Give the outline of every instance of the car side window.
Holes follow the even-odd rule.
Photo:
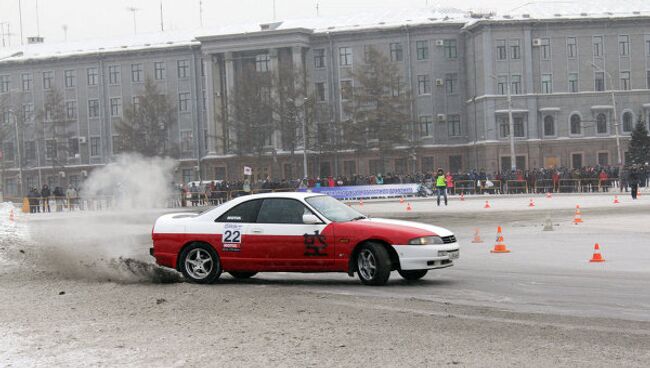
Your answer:
[[[265,199],[262,205],[257,218],[257,223],[297,224],[303,224],[303,214],[313,214],[310,210],[299,201],[291,199],[274,198],[272,199]]]
[[[253,223],[257,221],[256,220],[259,211],[262,204],[262,200],[252,200],[240,204],[229,210],[218,218],[215,222]]]

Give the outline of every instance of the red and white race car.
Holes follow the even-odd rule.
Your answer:
[[[311,193],[270,193],[239,197],[203,213],[168,214],[158,218],[152,231],[153,247],[150,252],[158,264],[181,271],[187,280],[197,283],[213,283],[224,270],[236,278],[248,278],[259,272],[345,272],[352,276],[356,271],[362,283],[370,285],[384,285],[389,278],[391,271],[397,270],[402,277],[409,280],[421,279],[430,269],[450,267],[459,256],[459,245],[453,233],[443,228],[419,223],[367,217],[330,196]]]

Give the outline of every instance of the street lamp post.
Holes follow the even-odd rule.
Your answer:
[[[620,137],[618,129],[619,124],[618,120],[618,116],[613,79],[610,73],[603,69],[602,69],[595,64],[591,63],[592,67],[596,70],[605,73],[608,77],[609,82],[610,86],[610,92],[612,103],[613,111],[614,127],[615,135],[617,150],[617,163],[619,167],[622,166],[622,155],[620,141]]]
[[[510,85],[509,81],[506,78],[506,88],[508,111],[509,132],[510,150],[511,168],[512,172],[516,170],[516,159],[515,148],[514,131],[514,127],[512,107],[512,99]],[[493,75],[489,76],[498,82],[498,78]]]
[[[307,106],[308,98],[304,98],[303,102],[304,116],[302,120],[302,124],[301,129],[302,127],[303,149],[303,178],[308,178],[307,161],[307,135],[306,131],[307,117]]]
[[[23,192],[23,173],[22,162],[21,147],[20,143],[22,139],[19,133],[18,118],[14,111],[8,108],[8,113],[14,117],[14,122],[16,142],[17,156],[17,161],[19,172],[18,180],[19,188],[19,193],[22,198]]]

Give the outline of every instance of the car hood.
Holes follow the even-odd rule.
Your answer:
[[[432,225],[416,222],[410,221],[398,220],[379,218],[369,218],[361,221],[374,224],[389,225],[393,225],[413,228],[421,230],[428,231],[436,235],[443,237],[450,236],[454,233],[447,229],[438,226]]]

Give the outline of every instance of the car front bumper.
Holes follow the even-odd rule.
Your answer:
[[[444,268],[452,266],[454,261],[459,258],[460,253],[459,244],[455,242],[456,243],[431,245],[394,245],[393,247],[398,254],[401,270],[416,270]]]

